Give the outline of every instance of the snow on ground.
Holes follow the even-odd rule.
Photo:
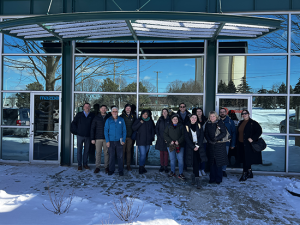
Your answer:
[[[242,183],[238,182],[240,174],[229,174],[228,178],[224,178],[221,185],[213,184],[208,184],[208,177],[202,178],[202,189],[198,190],[190,184],[190,179],[184,182],[176,178],[168,178],[166,173],[160,173],[156,170],[148,170],[147,174],[139,175],[136,168],[131,172],[125,171],[125,177],[119,177],[117,172],[111,176],[104,174],[103,168],[99,174],[94,174],[92,169],[79,172],[73,167],[63,167],[51,165],[39,165],[17,164],[10,165],[0,164],[0,220],[2,225],[11,224],[31,224],[89,224],[125,224],[116,217],[112,211],[112,202],[120,196],[135,196],[134,207],[145,205],[140,215],[133,224],[137,225],[160,224],[164,225],[191,224],[294,224],[300,224],[300,198],[291,195],[284,189],[292,182],[296,185],[300,178],[293,178],[269,176],[258,176],[254,174],[254,178]],[[48,185],[58,193],[66,190],[66,197],[74,190],[74,197],[69,212],[61,215],[54,214],[46,210],[42,204],[49,208],[52,208],[48,193]],[[184,173],[188,178],[191,171]]]

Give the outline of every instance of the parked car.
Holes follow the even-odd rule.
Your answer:
[[[291,114],[289,117],[289,132],[292,133],[296,133],[295,130],[300,128],[300,122],[297,122],[299,123],[298,127],[297,129],[297,124],[296,116],[295,114]],[[281,133],[286,133],[286,120],[282,120],[279,125],[280,134]]]
[[[30,124],[30,109],[28,108],[3,108],[3,125],[8,126],[29,126]],[[3,128],[3,135],[7,135],[26,136],[29,134],[29,129],[23,128],[12,128],[6,127],[8,128]]]

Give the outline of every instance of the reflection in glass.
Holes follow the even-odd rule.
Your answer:
[[[287,56],[220,56],[218,62],[218,93],[248,93],[271,94],[277,94],[275,93],[283,94],[287,94],[286,81],[286,76]]]
[[[296,15],[292,15],[291,18],[291,52],[296,53],[300,52],[300,35],[299,31],[300,21],[300,15],[298,14]]]
[[[261,171],[265,171],[284,172],[285,170],[285,136],[276,136],[262,135],[262,137],[265,141],[267,145],[267,148],[262,152],[262,156],[263,164],[257,165],[252,165],[252,169],[254,170]]]
[[[2,93],[2,101],[3,105],[2,110],[2,125],[11,126],[29,126],[30,124],[30,93]]]
[[[248,99],[229,99],[223,98],[219,100],[219,109],[224,108],[226,109],[228,115],[236,124],[237,126],[238,121],[242,119],[242,118],[241,114],[243,109],[248,109]]]
[[[30,142],[29,133],[29,129],[27,128],[2,128],[2,159],[5,160],[29,161],[29,146]]]
[[[256,39],[246,40],[247,39],[239,40],[230,40],[230,42],[232,41],[243,42],[247,41],[247,46],[245,50],[245,53],[286,53],[287,51],[287,32],[288,16],[286,15],[252,15],[255,17],[262,17],[283,20],[282,24],[281,25],[282,28],[278,30],[261,37]],[[226,42],[228,41],[223,40],[222,41],[222,42]],[[297,30],[298,31],[299,27]]]
[[[252,109],[252,115],[251,117],[258,122],[261,126],[263,130],[263,133],[285,133],[286,120],[286,97],[257,96],[253,96]]]
[[[146,59],[140,60],[140,81],[141,83],[139,88],[140,92],[155,93],[169,92],[170,93],[203,93],[203,57],[198,58],[178,59]]]
[[[58,151],[59,129],[59,95],[35,95],[34,98],[34,141],[33,160],[58,160]]]
[[[4,56],[3,59],[4,68],[3,69],[3,90],[20,90],[43,91],[56,91],[61,89],[61,56]]]
[[[291,83],[290,89],[290,93],[293,94],[300,94],[300,66],[299,68],[300,62],[300,56],[296,55],[295,56],[291,56],[291,63],[290,68],[291,66],[290,73],[290,85]]]
[[[109,58],[87,57],[76,57],[75,74],[75,91],[102,92],[136,92],[135,86],[136,88],[136,76],[137,66],[136,59]]]
[[[300,158],[300,136],[296,136],[294,137],[290,136],[289,139],[289,150],[288,167],[288,171],[291,172],[300,172],[300,166],[299,162]]]
[[[300,96],[293,96],[291,97],[290,98],[290,102],[289,119],[289,132],[293,134],[297,134],[300,133]]]

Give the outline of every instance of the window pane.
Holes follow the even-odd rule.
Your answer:
[[[277,19],[285,21],[281,24],[282,28],[278,30],[264,36],[256,39],[246,40],[247,39],[239,40],[230,40],[229,42],[235,41],[238,42],[246,43],[245,45],[244,52],[235,52],[238,50],[235,48],[223,48],[219,47],[219,53],[286,53],[287,51],[287,32],[288,16],[286,15],[253,15],[256,17],[261,17]],[[229,41],[223,40],[219,41],[222,42],[227,42]]]
[[[2,111],[2,125],[11,126],[29,126],[30,124],[30,93],[2,93],[2,100],[3,104]]]
[[[140,81],[141,83],[139,88],[140,92],[155,93],[166,93],[203,93],[203,67],[203,57],[196,58],[180,59],[151,59],[146,59],[140,60]]]
[[[281,94],[286,93],[286,70],[287,60],[286,56],[220,56],[218,64],[218,93],[245,93],[274,94],[278,93]]]
[[[291,52],[300,52],[300,35],[299,31],[300,21],[300,16],[299,14],[297,15],[292,15],[291,20]]]
[[[289,119],[289,132],[293,134],[297,134],[300,133],[300,96],[293,96],[291,97],[290,98],[290,102]]]
[[[285,133],[286,121],[285,122],[286,116],[286,97],[272,97],[268,96],[264,97],[260,96],[253,96],[252,111],[252,118],[258,122],[261,126],[263,130],[263,133]]]
[[[103,92],[136,92],[136,79],[137,63],[136,59],[105,58],[87,57],[76,57],[75,74],[75,91]]]
[[[252,169],[254,170],[261,171],[265,171],[284,172],[285,170],[285,136],[274,136],[262,135],[262,137],[265,141],[267,145],[267,148],[262,152],[262,156],[263,164],[261,165],[252,165]]]
[[[291,56],[291,60],[290,79],[290,85],[291,83],[290,92],[292,94],[300,94],[300,66],[299,68],[300,62],[300,56]]]
[[[2,128],[2,159],[5,160],[14,160],[25,161],[29,161],[29,146],[30,142],[29,133],[29,129],[25,128]]]
[[[61,56],[4,56],[3,59],[4,66],[3,71],[3,90],[21,90],[44,91],[56,91],[61,90]]]
[[[300,136],[292,137],[291,135],[289,138],[289,153],[288,168],[289,172],[300,172],[300,166],[299,162],[300,158]]]

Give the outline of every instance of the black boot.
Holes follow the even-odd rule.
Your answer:
[[[163,172],[164,171],[164,167],[162,165],[159,170],[159,172]]]
[[[240,183],[242,181],[246,181],[247,180],[247,176],[248,172],[243,172],[243,173],[240,179],[239,178]]]
[[[247,174],[247,178],[253,178],[253,176],[252,169],[249,169]]]
[[[141,168],[143,169],[143,173],[147,173],[147,170],[145,169],[145,165]]]
[[[143,174],[143,169],[144,167],[143,166],[139,166],[139,174]]]
[[[169,173],[169,170],[167,166],[164,167],[165,173]]]

